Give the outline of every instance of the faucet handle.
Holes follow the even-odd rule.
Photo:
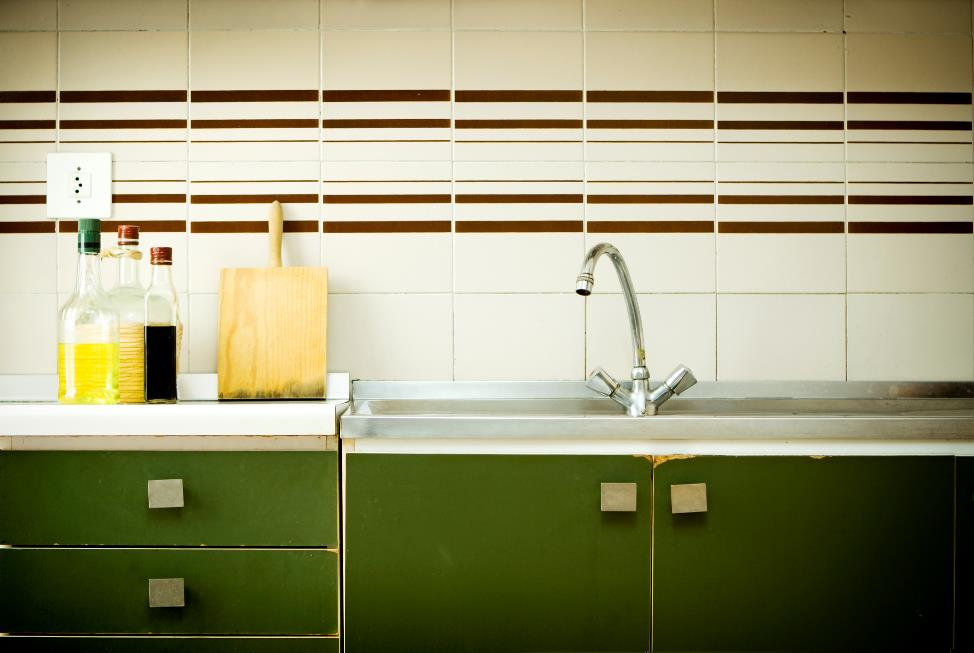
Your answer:
[[[684,365],[680,365],[667,377],[664,383],[672,390],[673,394],[679,395],[697,383],[697,381],[691,370]]]
[[[610,397],[617,392],[620,386],[618,382],[601,367],[597,367],[591,373],[586,381],[585,386],[605,396]]]

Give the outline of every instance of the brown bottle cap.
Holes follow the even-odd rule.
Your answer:
[[[137,245],[139,241],[139,227],[135,225],[123,225],[118,225],[117,229],[118,245]]]
[[[150,250],[150,263],[153,265],[172,265],[172,247],[152,247]]]

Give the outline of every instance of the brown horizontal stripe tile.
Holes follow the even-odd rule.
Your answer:
[[[587,102],[642,102],[649,103],[654,102],[689,103],[712,102],[714,98],[713,91],[623,91],[601,90],[591,90],[586,93]]]
[[[51,129],[55,128],[55,120],[0,120],[0,129],[19,129],[23,130],[44,129]]]
[[[780,103],[797,104],[843,104],[843,92],[784,92],[766,91],[748,92],[718,91],[717,96],[718,102],[729,103],[767,103],[776,104]]]
[[[325,128],[450,128],[450,118],[442,119],[324,119],[321,125]]]
[[[445,89],[438,89],[416,90],[411,89],[401,90],[386,90],[324,90],[323,95],[323,102],[396,102],[407,101],[411,102],[422,101],[450,101],[450,91]]]
[[[694,221],[660,220],[658,221],[589,221],[587,227],[588,233],[714,233],[714,221]]]
[[[18,221],[6,222],[0,221],[0,234],[42,234],[55,232],[55,221]]]
[[[60,129],[158,129],[183,128],[187,127],[187,121],[182,119],[112,119],[108,120],[60,120]]]
[[[292,119],[207,119],[203,120],[193,119],[190,126],[195,129],[232,129],[255,128],[318,128],[318,120],[314,118],[302,119]]]
[[[775,233],[780,234],[813,233],[844,233],[844,223],[840,221],[800,221],[796,222],[786,221],[722,221],[718,223],[719,233],[747,234],[764,234]]]
[[[842,121],[772,120],[719,120],[718,129],[739,130],[840,130],[844,127]]]
[[[0,195],[0,205],[25,204],[44,204],[46,201],[46,195]]]
[[[0,91],[0,103],[34,103],[55,102],[57,98],[56,91]]]
[[[328,204],[397,204],[420,203],[450,203],[450,194],[412,194],[360,195],[336,195],[330,194],[323,197],[323,203]]]
[[[969,121],[934,121],[912,120],[849,120],[848,129],[875,130],[935,130],[958,131],[970,131],[973,124]]]
[[[842,195],[720,195],[717,203],[728,205],[755,204],[793,204],[832,205],[845,203]]]
[[[712,120],[629,120],[625,119],[615,120],[595,119],[586,121],[587,127],[591,129],[712,129],[714,124]]]
[[[129,219],[120,221],[102,220],[100,224],[100,232],[105,233],[116,232],[119,225],[135,225],[139,227],[141,232],[170,233],[186,232],[186,220],[133,220]],[[77,221],[61,220],[57,222],[61,233],[77,233]]]
[[[266,221],[256,220],[245,220],[241,221],[195,221],[190,224],[190,233],[216,234],[223,233],[267,233],[268,226]],[[314,220],[285,220],[283,224],[283,232],[288,233],[311,233],[318,232],[318,222]]]
[[[191,194],[191,204],[243,204],[266,203],[277,201],[283,203],[318,203],[318,194],[272,194],[239,194],[235,195],[225,194]]]
[[[974,223],[970,222],[850,222],[848,226],[849,234],[970,234],[974,228]]]
[[[456,204],[482,203],[581,203],[583,195],[579,194],[456,194]]]
[[[451,222],[447,220],[437,221],[433,220],[427,221],[410,221],[363,221],[323,222],[323,229],[325,233],[447,233],[451,231]]]
[[[457,90],[455,94],[455,102],[582,102],[582,90]]]
[[[959,195],[936,196],[930,195],[891,195],[887,196],[873,195],[849,195],[849,204],[866,205],[972,205],[972,197]]]
[[[293,101],[317,101],[319,96],[317,90],[192,90],[191,95],[191,101],[196,102],[270,102]]]
[[[481,221],[468,220],[456,222],[456,233],[580,233],[584,230],[582,220],[487,220]]]
[[[713,202],[713,195],[695,194],[650,194],[628,195],[598,195],[588,194],[588,204],[708,204]]]
[[[112,201],[116,203],[184,203],[186,199],[186,194],[112,194]]]
[[[455,121],[456,129],[561,129],[582,128],[582,120],[558,119],[464,119]]]
[[[110,91],[60,91],[59,101],[63,103],[105,103],[128,102],[184,102],[187,98],[187,91],[183,90],[114,90]]]
[[[851,104],[970,104],[972,97],[971,93],[933,92],[876,92],[848,91],[846,100]]]

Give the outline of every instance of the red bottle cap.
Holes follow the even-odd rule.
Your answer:
[[[172,247],[152,247],[150,250],[150,263],[153,265],[172,265]]]
[[[118,245],[137,245],[139,241],[139,227],[135,225],[119,225],[117,229]]]

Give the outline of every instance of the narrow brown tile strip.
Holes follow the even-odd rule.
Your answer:
[[[268,203],[276,200],[282,203],[317,203],[318,199],[317,194],[240,194],[236,195],[208,194],[191,194],[191,204],[243,204]]]
[[[587,102],[638,102],[651,103],[655,102],[688,103],[713,102],[714,96],[713,91],[623,91],[601,90],[591,90],[586,93]]]
[[[847,102],[851,104],[971,104],[972,97],[971,93],[931,92],[876,92],[848,91],[847,96]]]
[[[844,204],[844,198],[840,195],[720,195],[717,203],[728,205],[755,204],[796,204],[827,205]]]
[[[616,120],[596,119],[586,121],[587,127],[591,129],[712,129],[714,125],[713,120],[634,120],[624,119]]]
[[[57,98],[56,91],[0,91],[0,103],[34,103],[55,102]]]
[[[969,222],[849,222],[848,229],[850,234],[969,234],[974,232],[974,223]]]
[[[843,130],[843,124],[842,120],[836,121],[774,120],[719,120],[718,129],[739,130]]]
[[[55,232],[55,222],[53,221],[18,221],[6,222],[0,221],[0,234],[43,234]]]
[[[450,91],[445,89],[408,90],[387,90],[324,90],[323,95],[323,102],[398,102],[407,101],[411,102],[424,101],[450,101]]]
[[[848,204],[867,205],[972,205],[972,197],[959,195],[936,196],[914,195],[891,195],[887,196],[871,195],[850,195]]]
[[[227,129],[260,128],[268,129],[273,128],[318,128],[318,122],[316,118],[298,119],[207,119],[203,120],[195,119],[191,120],[191,127],[195,129]]]
[[[796,104],[843,104],[843,92],[787,92],[765,91],[746,92],[720,91],[716,94],[718,102],[727,103],[777,104],[781,103]]]
[[[0,195],[0,205],[23,204],[44,204],[46,201],[46,195]]]
[[[55,120],[0,120],[0,129],[20,129],[24,130],[43,129],[51,129],[55,128]]]
[[[113,90],[109,91],[61,91],[59,99],[61,103],[106,103],[129,102],[185,102],[187,98],[187,91],[183,90]]]
[[[451,229],[451,224],[449,220],[437,221],[433,220],[425,221],[413,221],[365,221],[323,222],[324,233],[448,233]]]
[[[708,204],[713,202],[713,195],[707,194],[650,194],[628,195],[597,195],[589,194],[587,200],[589,204]]]
[[[190,97],[192,102],[272,102],[295,101],[317,101],[319,97],[317,90],[193,90]]]
[[[108,120],[60,120],[60,129],[159,129],[184,128],[188,125],[186,120],[178,119],[112,119]]]
[[[229,233],[266,233],[268,229],[267,222],[262,220],[244,220],[240,221],[195,221],[190,224],[190,233],[216,234]],[[314,220],[284,220],[283,231],[287,233],[308,233],[318,232],[318,222]]]
[[[582,90],[456,90],[455,95],[455,102],[582,102]]]
[[[905,120],[849,120],[847,129],[876,130],[931,130],[954,131],[969,131],[973,128],[971,121],[941,121]]]
[[[450,203],[450,194],[400,194],[390,195],[324,195],[323,204],[397,204],[420,203]]]
[[[844,233],[844,223],[840,221],[799,221],[795,222],[785,221],[722,221],[718,223],[719,233],[747,234],[789,234]]]
[[[185,232],[186,228],[186,220],[152,220],[128,219],[119,221],[103,220],[100,225],[101,232],[106,233],[116,232],[118,226],[122,224],[138,226],[142,232],[169,233],[174,233]],[[77,221],[59,220],[59,231],[62,233],[77,233]]]
[[[456,203],[460,204],[481,203],[554,203],[581,203],[583,196],[579,194],[456,194]]]
[[[482,221],[466,220],[456,222],[456,233],[580,233],[584,230],[582,220],[486,220]]]
[[[464,119],[455,121],[456,129],[563,129],[582,128],[582,120],[558,119]]]
[[[375,128],[450,128],[450,119],[443,119],[326,119],[322,121],[322,128],[358,128],[362,129]]]
[[[658,220],[660,221],[589,221],[587,227],[588,233],[714,233],[714,221],[706,221]]]
[[[186,194],[112,194],[112,201],[116,203],[184,203],[186,199]]]

